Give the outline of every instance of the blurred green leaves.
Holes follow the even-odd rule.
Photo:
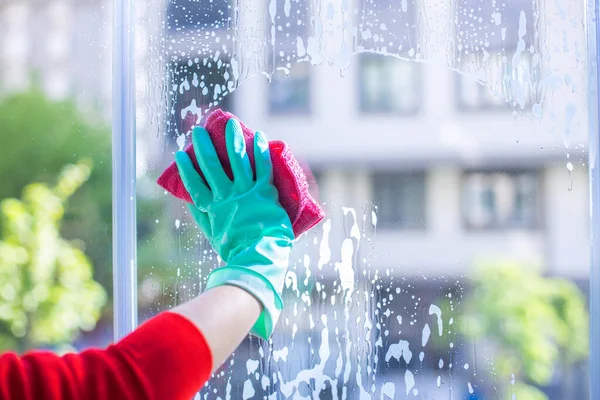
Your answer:
[[[95,266],[95,276],[109,292],[112,284],[111,267],[111,212],[112,202],[111,179],[111,139],[110,130],[104,121],[94,118],[94,113],[85,113],[77,108],[74,101],[51,101],[41,91],[35,88],[27,92],[11,94],[1,98],[0,103],[0,199],[19,197],[25,186],[32,182],[39,182],[52,185],[65,165],[77,163],[85,157],[93,162],[94,168],[87,184],[72,194],[69,199],[69,207],[64,213],[61,228],[62,236],[69,239],[78,239],[87,245],[86,252]],[[69,189],[65,187],[55,193],[60,197],[67,196]]]
[[[589,354],[589,319],[585,298],[579,289],[571,282],[565,279],[542,276],[536,268],[509,261],[480,264],[472,276],[472,289],[465,302],[464,333],[473,338],[490,340],[498,348],[494,355],[495,367],[500,376],[508,377],[513,374],[526,382],[541,386],[549,384],[556,366],[574,363],[584,360]],[[530,397],[522,398],[546,398],[543,394],[532,386],[519,388],[524,392],[530,393]]]
[[[69,206],[64,212],[60,226],[62,237],[76,242],[89,258],[94,266],[94,278],[105,288],[110,302],[112,290],[112,194],[111,133],[108,123],[96,112],[86,112],[76,105],[74,100],[55,101],[47,98],[42,90],[35,87],[27,92],[9,94],[0,98],[0,199],[20,197],[25,186],[32,182],[37,182],[52,185],[65,165],[74,164],[85,158],[90,160],[94,167],[86,184],[74,192],[69,198]],[[154,181],[146,178],[137,183],[147,184],[146,191],[152,195],[137,197],[139,276],[141,282],[149,275],[158,276],[162,273],[171,278],[173,269],[169,260],[169,243],[173,240],[169,231],[159,232],[160,225],[155,222],[164,215],[164,202],[156,200],[162,192]],[[72,188],[56,188],[58,197],[64,197]],[[111,312],[107,306],[105,318]],[[4,223],[0,219],[0,230]]]
[[[61,222],[65,214],[66,201],[89,179],[92,163],[88,160],[78,164],[65,166],[62,171],[56,185],[52,187],[39,183],[29,184],[24,188],[21,200],[8,198],[0,202],[0,215],[2,223],[2,232],[0,238],[0,350],[15,349],[22,351],[38,345],[56,345],[70,342],[79,330],[92,330],[99,318],[102,307],[106,301],[106,293],[100,284],[93,279],[91,262],[84,252],[81,241],[69,241],[60,236]]]

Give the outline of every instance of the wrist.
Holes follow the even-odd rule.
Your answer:
[[[265,237],[256,243],[238,252],[231,258],[226,266],[215,269],[208,277],[206,289],[210,289],[222,285],[236,286],[243,289],[255,297],[261,304],[263,309],[251,332],[264,339],[268,339],[271,334],[283,308],[283,303],[281,296],[288,267],[293,241],[279,238]]]

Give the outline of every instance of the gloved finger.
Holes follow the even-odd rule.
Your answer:
[[[187,153],[183,151],[178,151],[175,155],[175,159],[178,170],[185,188],[189,194],[195,206],[204,210],[208,204],[212,201],[213,196],[210,190],[206,185],[199,174],[195,169],[191,160]]]
[[[192,133],[192,138],[193,144],[200,168],[205,177],[208,184],[213,193],[213,198],[216,200],[223,198],[227,193],[232,185],[231,181],[224,171],[208,132],[203,127],[195,127]]]
[[[272,182],[272,163],[270,154],[268,141],[262,132],[256,132],[254,139],[254,150],[256,173],[257,181],[265,181]]]
[[[210,238],[212,235],[212,231],[209,220],[208,213],[204,212],[190,204],[188,205],[188,209],[190,213],[196,222],[199,228],[202,233],[206,238]]]
[[[226,144],[228,157],[231,165],[233,176],[233,183],[235,187],[244,192],[250,189],[253,185],[253,173],[248,155],[246,149],[245,141],[241,125],[235,118],[231,118],[227,123],[226,128]]]

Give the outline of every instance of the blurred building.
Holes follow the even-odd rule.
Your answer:
[[[105,0],[2,0],[0,4],[0,93],[23,90],[37,85],[51,97],[56,99],[73,98],[83,107],[108,120],[110,115],[112,86],[111,73],[112,49],[111,51],[112,2]]]
[[[305,64],[293,69],[290,78],[276,75],[271,85],[258,79],[246,83],[234,94],[233,110],[252,126],[259,127],[272,137],[287,141],[296,153],[309,160],[318,177],[322,201],[340,206],[363,208],[372,202],[377,206],[376,248],[384,255],[372,267],[383,268],[406,266],[414,273],[462,275],[468,273],[470,265],[482,258],[512,258],[528,264],[543,266],[545,272],[575,279],[587,279],[589,267],[587,163],[584,151],[567,158],[565,148],[550,135],[532,134],[532,124],[516,120],[509,105],[492,97],[485,88],[437,65],[409,63],[388,57],[360,55],[341,79],[337,70],[328,67],[308,68]],[[367,75],[372,75],[377,82],[371,86]],[[295,91],[296,85],[304,85],[302,92]]]
[[[362,208],[373,202],[377,207],[377,249],[386,257],[379,257],[380,267],[407,266],[412,271],[461,275],[480,257],[512,257],[543,266],[546,272],[584,280],[588,274],[588,238],[586,154],[583,146],[568,156],[559,138],[535,131],[531,120],[513,117],[513,108],[529,110],[540,99],[535,90],[524,94],[520,101],[504,88],[493,94],[491,90],[438,64],[408,62],[371,53],[356,55],[342,78],[338,69],[301,62],[288,69],[276,60],[264,68],[273,73],[271,83],[260,77],[246,81],[229,96],[227,89],[215,96],[213,86],[230,87],[233,77],[225,50],[211,65],[188,62],[227,45],[233,47],[228,30],[232,24],[231,6],[220,2],[194,11],[194,0],[177,0],[166,5],[138,5],[138,31],[138,128],[144,135],[156,134],[156,126],[149,128],[153,107],[173,107],[166,142],[185,132],[195,119],[216,103],[233,111],[251,126],[263,129],[270,137],[286,140],[298,154],[310,163],[318,178],[322,200],[327,203]],[[1,5],[0,86],[3,92],[23,89],[37,80],[50,96],[58,98],[75,97],[83,106],[99,107],[107,119],[111,112],[111,1],[34,0],[17,2],[5,1]],[[518,46],[519,10],[532,15],[531,2],[523,1],[506,9],[502,17],[509,22],[503,40],[489,44],[501,48],[509,59]],[[223,37],[221,41],[210,39],[196,58],[187,53],[167,65],[147,60],[167,40],[169,54],[186,53],[198,29]],[[295,46],[294,36],[308,35],[310,20],[273,39],[270,53],[285,52]],[[166,72],[177,89],[170,105],[152,100],[152,82],[157,86],[168,81],[147,74]],[[371,15],[369,19],[384,23],[386,3],[366,2],[359,10],[358,24],[362,24],[360,13]],[[254,33],[270,41],[269,17],[255,17],[266,26]],[[308,20],[306,3],[293,3],[290,11]],[[478,17],[469,13],[455,12],[458,26]],[[146,150],[149,156],[166,153],[161,145]],[[532,22],[528,22],[524,40],[533,40]],[[523,68],[533,74],[532,63],[523,57]],[[196,86],[180,87],[183,80],[192,82],[195,74]],[[494,14],[491,10],[478,9],[481,16]],[[284,2],[279,2],[278,15],[284,14]],[[400,54],[406,56],[411,52],[408,44]],[[368,50],[368,42],[358,44]],[[403,29],[403,21],[394,21]]]
[[[543,130],[523,112],[540,113],[548,103],[539,89],[522,83],[539,79],[539,58],[544,59],[534,22],[539,16],[530,1],[511,1],[500,17],[483,2],[472,1],[477,7],[450,11],[445,17],[455,22],[457,42],[476,43],[474,37],[457,39],[480,19],[501,18],[506,29],[492,25],[484,35],[495,67],[486,78],[490,89],[439,64],[415,62],[415,43],[425,43],[417,16],[387,0],[368,1],[356,8],[356,23],[364,33],[355,47],[363,53],[354,56],[342,74],[326,60],[314,67],[298,53],[306,53],[313,26],[306,3],[278,1],[275,8],[247,14],[239,22],[228,3],[175,0],[168,2],[136,2],[138,19],[136,47],[140,173],[155,175],[171,160],[171,152],[190,140],[184,136],[206,111],[217,105],[232,111],[248,124],[290,144],[296,155],[310,163],[334,228],[331,241],[332,259],[339,259],[340,246],[334,244],[350,234],[341,207],[354,207],[360,226],[371,224],[369,261],[360,267],[391,272],[390,276],[465,277],[479,261],[505,259],[543,268],[544,272],[586,283],[589,271],[589,229],[586,143],[572,149],[568,156],[561,139]],[[108,121],[111,101],[110,35],[112,2],[103,0],[1,1],[0,6],[0,92],[24,89],[36,78],[51,97],[74,97],[84,106],[100,106]],[[396,27],[403,32],[395,35],[393,52],[412,62],[372,53],[374,37]],[[444,293],[439,283],[421,281],[415,292],[425,305]],[[460,62],[478,63],[456,47],[452,56]],[[407,327],[404,336],[419,343],[421,329]],[[244,35],[234,42],[231,27],[245,25]],[[297,26],[277,23],[278,18],[299,21]],[[256,58],[240,58],[237,51],[243,48]],[[509,82],[505,82],[507,60],[512,66]],[[238,78],[259,75],[235,87]],[[521,40],[534,50],[522,51]]]

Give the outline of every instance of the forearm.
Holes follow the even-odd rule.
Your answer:
[[[91,350],[78,354],[71,354],[61,357],[49,352],[34,352],[21,357],[11,352],[0,356],[0,400],[74,400],[78,399],[101,400],[124,399],[129,400],[190,399],[209,378],[212,363],[210,351],[200,331],[186,318],[170,313],[164,313],[147,322],[120,342],[104,350]]]
[[[261,313],[262,307],[258,300],[246,291],[235,286],[224,285],[216,287],[205,292],[196,298],[174,308],[171,312],[179,314],[193,323],[202,333],[211,351],[213,359],[212,370],[216,370],[239,345],[247,335]]]

